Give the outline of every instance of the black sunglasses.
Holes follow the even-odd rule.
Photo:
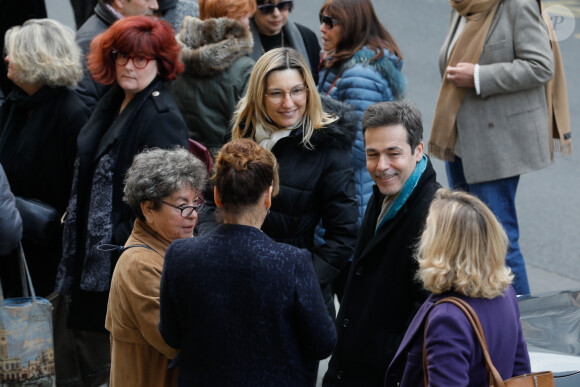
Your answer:
[[[321,24],[325,24],[329,29],[332,29],[333,28],[335,24],[339,24],[339,22],[337,19],[333,19],[332,17],[328,15],[323,15],[321,12],[319,15],[319,19]]]
[[[261,12],[261,13],[265,15],[269,15],[273,13],[275,8],[278,8],[279,12],[290,11],[292,11],[293,5],[293,1],[291,0],[286,0],[276,4],[268,4],[258,5],[257,7]]]

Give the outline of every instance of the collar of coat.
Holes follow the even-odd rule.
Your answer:
[[[216,75],[230,68],[236,60],[243,56],[248,55],[252,52],[253,44],[253,39],[249,30],[236,20],[227,18],[212,18],[203,20],[190,16],[186,16],[183,21],[181,29],[176,38],[182,48],[181,58],[185,66],[185,70],[188,74],[197,78]]]
[[[94,9],[95,14],[99,18],[108,26],[112,25],[114,22],[118,20],[118,18],[112,11],[107,8],[107,4],[101,1],[100,1],[96,5]]]

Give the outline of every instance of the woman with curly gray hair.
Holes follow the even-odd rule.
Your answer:
[[[176,369],[168,370],[169,361],[178,353],[165,343],[158,330],[159,316],[159,290],[165,252],[173,240],[192,237],[198,214],[202,210],[203,202],[199,196],[205,183],[207,172],[205,165],[182,147],[171,150],[151,149],[137,155],[126,174],[123,200],[128,203],[137,218],[132,232],[114,269],[109,296],[105,326],[111,335],[111,361],[110,386],[175,386],[177,379]]]
[[[7,31],[5,38],[7,77],[17,85],[8,96],[0,111],[0,162],[4,168],[13,193],[20,197],[37,199],[54,208],[61,217],[65,213],[72,182],[73,164],[77,149],[76,140],[78,133],[89,117],[89,111],[71,88],[82,78],[81,53],[75,42],[73,31],[51,19],[30,19],[21,26],[16,26]],[[23,245],[36,293],[46,297],[54,288],[57,267],[61,254],[61,228],[55,225],[53,237],[43,244],[29,235],[24,234]],[[2,266],[11,263],[17,263],[17,259],[2,259],[0,272],[11,278],[2,278],[5,291],[10,294],[13,289],[19,289],[19,280],[12,284],[14,269]]]

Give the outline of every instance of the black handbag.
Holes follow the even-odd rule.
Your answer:
[[[17,196],[15,203],[22,219],[23,229],[23,241],[29,241],[41,245],[45,245],[49,243],[57,237],[60,224],[60,218],[57,210],[45,203],[35,199],[27,199]]]

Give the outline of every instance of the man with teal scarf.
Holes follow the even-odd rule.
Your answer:
[[[436,174],[428,158],[423,153],[423,129],[421,115],[417,108],[406,102],[382,102],[369,106],[362,117],[367,169],[375,183],[358,237],[357,245],[337,318],[338,341],[332,356],[323,382],[323,386],[382,386],[387,368],[394,355],[410,321],[428,295],[415,280],[417,264],[414,258],[414,247],[422,232],[430,203],[440,185],[436,182]]]

